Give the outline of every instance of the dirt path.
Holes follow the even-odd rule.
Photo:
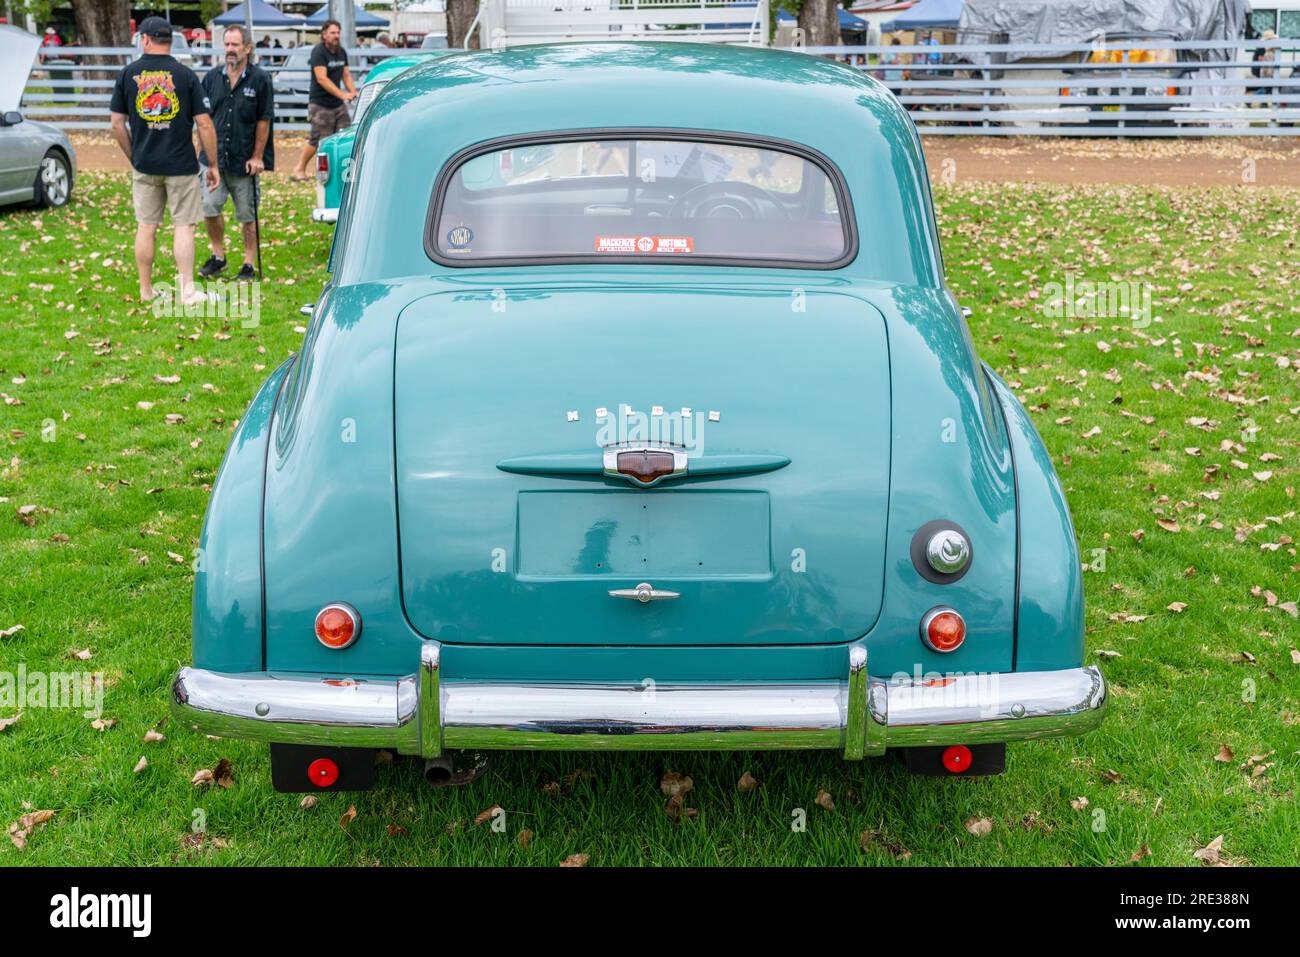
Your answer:
[[[1100,184],[1154,184],[1178,186],[1211,186],[1244,185],[1300,187],[1300,138],[1248,138],[1127,140],[1095,139],[984,138],[931,136],[923,138],[930,174],[935,182],[968,180]]]
[[[1147,184],[1207,186],[1246,185],[1300,187],[1300,137],[1271,139],[1131,140],[1095,139],[984,138],[931,136],[923,138],[930,172],[936,183],[968,180],[1100,184]],[[87,169],[127,170],[126,160],[107,134],[73,134],[80,167]],[[276,137],[279,174],[284,175],[295,161],[304,140],[300,135]]]

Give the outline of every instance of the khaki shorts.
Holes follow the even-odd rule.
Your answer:
[[[203,215],[208,218],[220,217],[228,196],[233,199],[237,223],[252,223],[255,218],[254,189],[256,177],[239,175],[224,171],[220,172],[220,181],[216,189],[210,191],[203,180],[202,169],[199,178],[202,196]]]
[[[333,108],[309,103],[308,107],[309,133],[308,143],[314,147],[318,145],[320,140],[350,126],[351,120],[346,104]]]
[[[164,207],[170,210],[173,225],[193,225],[198,221],[201,210],[201,199],[199,181],[195,175],[168,176],[148,174],[133,171],[133,197],[136,220],[140,223],[158,225],[163,222]]]

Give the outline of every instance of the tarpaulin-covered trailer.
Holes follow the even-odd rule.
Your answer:
[[[1042,44],[1042,50],[1033,54],[1008,51],[1004,62],[1053,54],[1052,46],[1066,47],[1090,42],[1108,33],[1165,33],[1180,41],[1242,39],[1249,9],[1248,0],[967,0],[960,14],[958,43]],[[1198,61],[1233,60],[1234,50],[1188,50],[1181,59]]]

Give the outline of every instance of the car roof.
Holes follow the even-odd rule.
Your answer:
[[[554,43],[505,48],[500,51],[451,51],[406,71],[384,91],[389,102],[396,104],[395,91],[403,103],[447,104],[443,91],[452,90],[472,121],[477,107],[470,100],[509,100],[571,126],[608,108],[639,107],[649,100],[680,100],[682,113],[705,111],[713,115],[712,129],[744,129],[737,120],[768,135],[799,140],[811,121],[826,125],[838,111],[862,122],[865,109],[890,125],[907,123],[906,114],[885,88],[861,71],[822,57],[762,48],[700,43],[628,42],[620,43]]]
[[[428,51],[424,53],[414,53],[382,58],[371,67],[365,78],[365,84],[385,77],[392,78],[390,74],[399,73],[412,67],[429,62],[430,54],[438,51]]]

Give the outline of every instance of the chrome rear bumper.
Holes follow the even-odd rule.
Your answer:
[[[172,708],[177,721],[211,735],[286,743],[383,748],[432,758],[446,749],[649,750],[833,749],[851,760],[883,753],[887,748],[1006,741],[1083,733],[1101,723],[1108,699],[1104,678],[1095,666],[1057,671],[953,676],[927,681],[887,681],[867,675],[865,647],[850,647],[848,680],[774,684],[663,685],[549,684],[493,684],[440,680],[438,644],[424,643],[419,672],[394,681],[222,673],[183,667],[172,684]]]
[[[596,750],[699,750],[816,749],[840,750],[851,760],[910,746],[1008,741],[1084,733],[1101,722],[1108,700],[1105,681],[1096,667],[890,681],[868,676],[866,648],[850,647],[847,680],[776,684],[655,685],[557,684],[492,684],[440,680],[438,644],[427,640],[421,650],[420,670],[397,681],[263,674],[228,675],[184,667],[172,683],[172,710],[178,722],[212,735],[264,741],[386,749],[433,758],[447,749]]]

